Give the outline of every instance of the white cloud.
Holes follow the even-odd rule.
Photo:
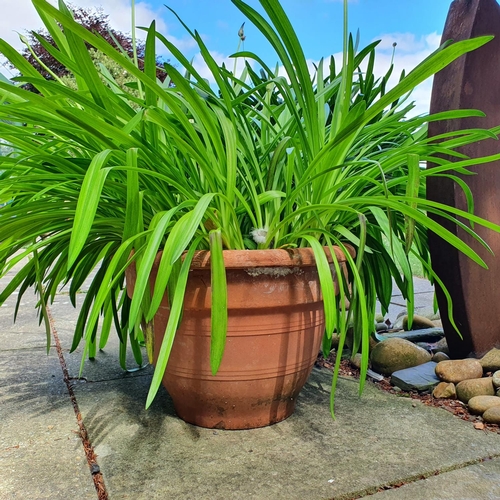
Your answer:
[[[418,36],[413,33],[392,33],[388,34],[384,34],[377,38],[381,40],[376,50],[392,51],[393,45],[394,43],[398,44],[396,49],[398,52],[409,53],[413,53],[427,49],[430,47],[439,46],[441,36],[436,33]]]
[[[382,35],[375,40],[381,40],[376,49],[374,72],[377,79],[383,77],[389,69],[392,61],[394,62],[394,67],[386,89],[389,90],[397,84],[403,70],[407,74],[428,56],[440,46],[441,34],[434,33],[418,36],[412,33],[391,33]],[[414,101],[415,106],[410,115],[415,115],[429,112],[431,91],[432,91],[432,78],[429,78],[414,89],[407,103]],[[340,70],[342,63],[342,53],[334,54],[337,70]],[[313,61],[307,60],[312,75]],[[392,46],[395,42],[396,47]]]
[[[319,63],[320,62],[312,59],[306,59],[306,64],[311,78],[316,74],[316,70]],[[285,77],[288,82],[290,82],[285,67],[281,65],[278,69],[278,76]],[[327,71],[327,67],[328,61],[324,60],[323,72]],[[339,60],[339,54],[335,54],[334,56],[337,64],[341,59],[341,54]],[[274,70],[274,66],[270,66],[270,69]]]
[[[18,49],[23,47],[16,32],[23,33],[30,30],[36,30],[42,28],[43,24],[38,15],[30,0],[15,0],[15,9],[13,5],[14,0],[0,0],[0,10],[3,14],[0,18],[0,37],[8,42]],[[101,0],[101,2],[93,0],[78,0],[77,5],[85,9],[94,8],[102,8],[103,12],[109,16],[110,23],[113,28],[126,33],[131,32],[131,9],[129,0]],[[149,25],[153,19],[157,19],[157,27],[159,31],[166,31],[166,26],[160,16],[160,12],[153,10],[151,6],[143,1],[136,4],[136,25]],[[49,0],[53,5],[57,4],[56,0]]]
[[[28,28],[35,29],[39,27],[41,23],[37,13],[31,3],[26,0],[19,0],[15,2],[15,8],[13,8],[13,0],[0,0],[0,11],[2,14],[0,17],[0,38],[2,38],[17,49],[22,48],[22,44],[19,39],[19,35],[15,32],[23,33]],[[0,71],[6,75],[11,76],[10,71],[4,66],[3,68],[1,65],[4,61],[0,61]]]
[[[435,50],[439,47],[441,35],[435,33],[419,36],[409,33],[394,33],[381,35],[379,44],[376,48],[374,71],[376,78],[382,78],[389,70],[393,55],[393,43],[396,43],[396,50],[394,56],[394,68],[386,89],[389,90],[397,84],[403,69],[407,74]],[[414,101],[415,107],[410,114],[415,115],[429,112],[431,91],[432,91],[432,78],[429,78],[413,90],[407,104]],[[306,62],[311,75],[315,75],[315,66],[320,62],[309,59]],[[333,54],[338,72],[342,66],[342,53],[336,53]],[[286,72],[283,66],[280,66],[278,75],[286,77]],[[329,55],[324,61],[324,71],[327,71]]]
[[[392,88],[398,81],[402,71],[405,70],[406,75],[435,50],[439,47],[440,43],[441,35],[434,33],[418,36],[412,33],[393,33],[380,36],[381,43],[376,47],[376,54],[374,70],[376,75],[382,76],[386,73],[390,66],[393,55],[393,44],[396,43],[394,58],[394,67],[392,75],[389,81],[388,88]],[[412,93],[410,99],[415,101],[416,107],[411,114],[420,114],[429,111],[431,91],[432,89],[432,77],[418,86]]]

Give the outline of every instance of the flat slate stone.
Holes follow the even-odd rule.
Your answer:
[[[423,391],[434,388],[441,380],[435,375],[435,368],[437,363],[431,361],[421,365],[397,371],[392,374],[391,379],[392,384],[406,391],[414,390]]]
[[[376,333],[374,334],[377,340],[381,341],[390,339],[391,338],[400,338],[414,342],[430,342],[430,343],[439,341],[440,339],[444,337],[444,332],[442,328],[435,327],[437,328],[428,328],[415,330],[403,331],[396,333],[380,334]]]

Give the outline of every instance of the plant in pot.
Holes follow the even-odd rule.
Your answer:
[[[470,160],[456,150],[465,144],[494,136],[498,130],[466,130],[427,140],[427,122],[482,114],[471,110],[456,110],[432,116],[407,117],[413,106],[407,96],[413,88],[457,57],[488,42],[488,36],[441,47],[389,90],[387,86],[391,71],[378,80],[374,74],[375,42],[362,49],[348,33],[345,13],[343,61],[338,70],[334,59],[318,62],[312,75],[295,33],[278,0],[259,0],[267,18],[240,0],[231,0],[268,40],[280,59],[274,71],[253,52],[238,52],[234,57],[245,64],[239,73],[216,63],[199,34],[185,27],[196,43],[215,84],[209,84],[175,46],[156,30],[154,21],[147,30],[144,68],[74,21],[64,2],[56,8],[44,0],[32,0],[56,46],[36,35],[42,45],[74,75],[76,85],[42,78],[11,46],[0,40],[0,50],[20,72],[15,85],[0,81],[0,135],[14,150],[0,161],[0,203],[10,201],[0,212],[1,229],[0,258],[2,274],[23,261],[21,269],[0,296],[0,303],[18,289],[18,300],[33,285],[39,294],[39,313],[46,321],[50,341],[46,308],[62,284],[69,283],[70,298],[76,305],[77,290],[89,276],[92,282],[80,308],[72,349],[84,341],[84,357],[94,357],[105,346],[113,323],[120,338],[120,359],[123,364],[128,342],[140,366],[143,342],[156,366],[146,404],[150,405],[163,379],[181,418],[208,427],[245,428],[271,424],[289,416],[321,346],[328,354],[333,333],[339,334],[341,352],[349,324],[353,329],[353,352],[362,351],[361,389],[368,365],[369,337],[373,330],[376,299],[387,310],[394,280],[407,299],[410,318],[413,306],[413,285],[408,256],[415,254],[430,277],[437,280],[428,261],[427,231],[433,231],[481,265],[485,265],[476,252],[425,214],[440,213],[474,236],[474,223],[499,231],[499,227],[472,214],[424,199],[427,176],[449,175],[468,192],[458,174],[467,174],[467,166],[498,159],[494,157]],[[132,80],[124,87],[118,86],[104,66],[95,67],[85,43],[123,67]],[[154,43],[163,43],[179,63],[163,65],[169,78],[158,81]],[[340,361],[338,355],[333,378],[331,411]],[[435,168],[422,170],[419,162],[433,160]],[[39,93],[28,92],[19,84],[30,83]],[[460,159],[452,164],[442,159],[442,154]]]

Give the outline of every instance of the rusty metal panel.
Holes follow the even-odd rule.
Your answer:
[[[462,128],[489,128],[500,124],[500,5],[494,0],[455,0],[451,4],[441,42],[451,39],[456,41],[482,35],[495,35],[495,39],[479,49],[462,57],[434,76],[430,113],[453,109],[479,109],[486,113],[486,117],[470,118],[429,124],[429,135],[433,136]],[[497,257],[491,255],[468,235],[448,221],[437,217],[433,217],[475,249],[488,265],[488,270],[483,269],[432,233],[429,235],[431,255],[434,270],[443,281],[453,299],[455,320],[463,336],[462,341],[452,327],[448,318],[446,297],[438,287],[436,293],[446,335],[452,357],[464,357],[472,353],[479,355],[496,346],[500,346],[500,234],[474,226],[478,233],[490,246]],[[469,168],[478,175],[462,176],[472,191],[475,202],[475,213],[500,225],[500,161]],[[467,210],[465,195],[460,187],[445,177],[427,179],[427,198]],[[489,139],[463,148],[462,152],[473,158],[500,152],[500,141]]]

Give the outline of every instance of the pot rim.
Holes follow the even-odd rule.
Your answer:
[[[224,265],[226,269],[244,269],[256,267],[310,267],[316,265],[313,250],[309,247],[302,248],[276,249],[252,250],[223,250]],[[210,250],[201,250],[196,252],[190,265],[191,269],[199,269],[210,268]],[[340,262],[346,262],[346,257],[343,251],[337,246],[333,246],[336,258]],[[355,249],[347,244],[346,247],[352,257],[355,257]],[[324,247],[329,262],[333,262],[330,252],[329,247]]]

